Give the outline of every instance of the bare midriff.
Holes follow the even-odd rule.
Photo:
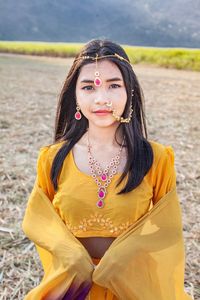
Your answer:
[[[106,251],[110,246],[115,239],[115,237],[96,237],[82,238],[78,237],[77,239],[81,242],[88,252],[92,258],[102,258]]]

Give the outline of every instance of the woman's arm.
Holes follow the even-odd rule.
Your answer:
[[[87,251],[68,229],[55,210],[51,202],[53,198],[47,175],[49,170],[44,168],[47,166],[48,160],[46,156],[48,153],[48,148],[43,148],[39,155],[37,166],[37,177],[31,194],[29,198],[22,225],[22,229],[27,237],[34,242],[39,253],[44,270],[45,273],[41,283],[39,285],[29,292],[25,299],[28,300],[43,299],[47,300],[54,299],[60,299],[59,297],[65,297],[65,299],[76,299],[77,296],[80,299],[84,299],[92,284],[92,273],[94,269],[93,263]]]
[[[44,192],[51,201],[53,200],[55,193],[53,185],[50,179],[50,175],[52,162],[53,161],[51,157],[50,156],[50,146],[46,146],[41,148],[40,149],[37,161],[37,174],[36,181],[39,187],[41,187]]]
[[[175,161],[175,157],[173,148],[170,146],[163,146],[163,148],[161,151],[160,156],[156,165],[154,168],[153,177],[153,198],[152,200],[154,205],[166,194],[171,190],[176,187],[176,172],[174,163]]]

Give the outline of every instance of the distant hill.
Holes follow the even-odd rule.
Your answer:
[[[86,42],[93,38],[109,38],[117,42],[124,44],[148,46],[181,47],[200,48],[200,0],[145,0],[141,1],[127,0],[101,0],[97,1],[87,0],[34,0],[30,1],[24,0],[0,0],[0,40],[46,41],[57,42]]]

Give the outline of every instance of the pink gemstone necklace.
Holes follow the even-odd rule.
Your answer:
[[[111,161],[103,171],[101,167],[101,166],[93,156],[91,152],[91,150],[92,146],[90,145],[89,138],[89,133],[88,135],[88,160],[90,168],[92,178],[94,179],[98,187],[98,192],[97,190],[98,196],[98,200],[96,204],[98,208],[102,208],[104,205],[104,199],[106,195],[107,191],[108,190],[106,190],[109,185],[110,184],[113,177],[117,172],[118,165],[120,164],[120,160],[122,148],[124,143],[124,138],[120,149],[115,157],[113,157]],[[99,180],[97,176],[101,177],[100,178]]]

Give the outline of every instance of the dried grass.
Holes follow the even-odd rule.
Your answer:
[[[23,299],[27,292],[39,283],[43,274],[40,262],[33,244],[24,235],[21,229],[21,225],[28,196],[31,191],[35,178],[36,160],[39,148],[52,141],[55,112],[57,99],[71,60],[55,58],[26,57],[0,54],[1,108],[0,123],[1,135],[0,172],[1,189],[0,194],[0,231],[1,243],[0,300]],[[200,160],[199,156],[200,144],[199,138],[200,128],[199,122],[200,94],[200,79],[198,73],[187,71],[170,70],[141,66],[136,66],[135,70],[143,87],[146,98],[146,109],[149,138],[167,145],[172,145],[175,152],[175,162],[177,173],[177,186],[181,202],[183,221],[183,231],[185,243],[186,260],[185,281],[185,289],[196,299],[200,299],[200,273],[199,268],[200,264],[199,223],[200,208],[199,203]]]

